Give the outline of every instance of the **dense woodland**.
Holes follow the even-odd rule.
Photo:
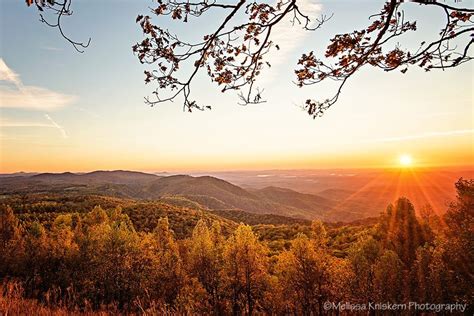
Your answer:
[[[443,216],[438,216],[427,208],[417,212],[408,199],[401,198],[387,208],[376,222],[342,225],[328,224],[317,221],[310,223],[269,224],[249,225],[232,221],[213,214],[156,202],[145,203],[97,197],[56,200],[26,196],[13,198],[4,196],[0,212],[0,277],[2,284],[0,314],[31,314],[99,312],[202,314],[286,314],[309,315],[339,314],[337,310],[324,310],[325,301],[355,303],[390,302],[471,303],[467,312],[472,314],[474,245],[474,180],[460,180],[456,183],[458,196]]]

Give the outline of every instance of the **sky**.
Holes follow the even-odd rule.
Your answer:
[[[277,31],[274,39],[282,49],[269,57],[273,65],[257,83],[264,89],[265,104],[241,106],[235,92],[224,93],[204,75],[199,75],[193,85],[194,97],[202,104],[212,104],[212,111],[185,113],[179,101],[151,107],[144,103],[144,97],[150,95],[155,88],[144,84],[144,68],[133,54],[131,46],[144,38],[135,20],[138,14],[147,12],[152,0],[73,1],[74,15],[65,20],[63,26],[72,39],[86,41],[91,36],[91,44],[82,55],[76,52],[56,31],[40,23],[37,10],[26,7],[24,1],[2,0],[0,4],[0,172],[53,172],[127,169],[147,171],[354,168],[372,168],[396,166],[401,155],[410,155],[416,166],[473,166],[474,156],[473,62],[445,71],[426,72],[411,67],[405,75],[398,72],[385,73],[377,69],[362,69],[346,85],[338,103],[322,117],[313,120],[300,107],[306,98],[324,99],[334,92],[335,86],[332,82],[298,89],[294,83],[294,70],[299,55],[314,50],[322,53],[333,35],[369,26],[368,16],[379,11],[384,1],[332,1],[302,0],[304,9],[313,15],[321,14],[334,15],[321,29],[314,32],[302,32],[299,28],[283,25]],[[412,45],[433,37],[433,30],[442,27],[442,15],[436,10],[421,10],[413,4],[409,13],[419,20],[419,31],[399,40],[405,45]],[[220,21],[214,14],[206,23],[194,21],[185,26],[163,21],[158,22],[181,34],[191,37],[200,36]]]

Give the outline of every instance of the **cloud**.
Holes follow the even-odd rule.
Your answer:
[[[18,108],[36,110],[44,110],[49,111],[61,108],[69,105],[73,103],[77,100],[76,96],[67,95],[44,88],[35,86],[25,86],[22,82],[19,75],[6,65],[3,59],[0,58],[0,108]],[[11,87],[12,83],[14,87]]]
[[[45,118],[50,121],[53,126],[59,130],[62,135],[63,138],[68,138],[68,135],[64,128],[53,120],[48,114],[45,114]]]
[[[42,46],[41,49],[49,51],[60,51],[64,50],[62,48],[58,48],[53,46]]]
[[[276,68],[281,65],[288,63],[288,58],[290,57],[297,47],[299,47],[312,32],[303,29],[304,24],[300,25],[297,21],[294,25],[291,22],[292,15],[284,18],[285,20],[276,25],[272,31],[272,35],[271,40],[281,48],[279,50],[273,49],[266,57],[268,61],[272,66],[272,68]],[[311,18],[312,22],[308,27],[313,27],[317,25],[316,19],[322,10],[322,4],[318,3],[318,0],[302,0],[298,2],[298,6],[303,14],[304,14]],[[266,84],[270,83],[275,77],[270,75],[262,74],[259,84],[265,83]],[[291,62],[296,65],[296,59]]]
[[[22,86],[22,84],[20,80],[19,75],[9,68],[6,64],[2,58],[0,58],[0,81],[4,81],[9,82],[14,84],[18,87]]]
[[[49,110],[47,111],[58,109],[73,103],[78,99],[74,96],[67,95],[39,87],[31,86],[24,86],[20,89],[11,89],[7,87],[0,87],[0,107],[5,108],[19,108],[37,110]]]
[[[464,129],[462,130],[457,130],[438,132],[429,132],[421,134],[397,137],[393,137],[371,140],[365,142],[396,142],[408,140],[419,139],[438,137],[442,137],[459,135],[463,135],[474,134],[474,129]]]
[[[74,108],[94,118],[100,118],[100,116],[96,113],[95,112],[85,108],[77,106],[74,106]]]
[[[300,25],[297,21],[294,25],[291,22],[291,16],[289,16],[274,28],[272,36],[272,41],[280,46],[280,51],[273,51],[273,55],[268,57],[271,64],[276,66],[287,62],[289,56],[297,47],[301,45],[304,41],[312,32],[303,29],[304,24]],[[322,5],[318,4],[316,0],[303,0],[298,2],[298,6],[303,13],[312,19],[312,23],[308,26],[313,28],[316,24],[317,15],[322,11]],[[302,24],[303,20],[301,20]]]
[[[53,120],[50,115],[46,114],[45,113],[44,118],[48,121],[47,123],[43,122],[31,121],[21,121],[13,120],[5,118],[0,118],[0,128],[53,128],[58,130],[63,138],[68,138],[68,135],[66,131],[63,126],[59,125],[56,121]]]
[[[19,128],[28,127],[38,127],[55,128],[55,126],[49,123],[34,122],[28,121],[15,121],[4,119],[0,119],[0,128],[12,128],[21,127]]]

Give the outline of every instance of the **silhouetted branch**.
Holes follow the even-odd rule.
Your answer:
[[[370,65],[388,71],[402,68],[400,72],[405,73],[410,65],[416,65],[426,70],[452,68],[469,61],[474,57],[467,55],[473,41],[474,23],[472,17],[474,9],[470,8],[452,6],[432,0],[421,0],[411,1],[421,5],[441,7],[446,17],[446,22],[437,39],[429,43],[422,42],[416,51],[403,50],[398,43],[392,50],[384,53],[383,48],[390,40],[407,32],[416,30],[416,22],[405,21],[404,12],[399,8],[407,2],[396,0],[388,1],[381,12],[370,17],[378,17],[370,26],[363,30],[335,36],[327,48],[325,57],[337,59],[336,63],[330,64],[317,58],[313,52],[303,54],[298,63],[302,67],[296,70],[297,80],[300,87],[318,83],[329,78],[341,82],[334,96],[323,101],[306,100],[304,107],[311,116],[319,117],[337,101],[347,80],[358,70],[363,66]],[[454,40],[462,40],[464,36],[470,36],[466,44],[460,48],[450,43]],[[372,36],[375,31],[376,35]]]
[[[84,49],[88,47],[91,41],[91,38],[88,39],[87,43],[74,41],[68,35],[67,36],[63,30],[61,22],[62,17],[72,16],[73,12],[71,9],[72,0],[57,1],[53,0],[26,0],[28,7],[34,3],[40,12],[44,12],[47,10],[51,11],[56,17],[53,22],[49,22],[42,13],[40,13],[40,21],[50,27],[57,28],[59,31],[62,37],[66,39],[74,48],[77,52],[82,53],[84,52]]]
[[[221,91],[237,90],[242,104],[257,103],[263,102],[262,91],[255,86],[255,81],[265,66],[272,66],[263,59],[273,47],[279,49],[278,45],[271,40],[273,27],[282,21],[283,17],[290,17],[290,21],[302,25],[304,30],[314,30],[318,28],[328,19],[324,16],[314,21],[308,16],[304,15],[297,5],[297,0],[282,0],[274,5],[241,0],[231,4],[213,1],[188,2],[169,0],[167,1],[158,1],[158,5],[155,9],[151,9],[153,15],[162,16],[169,16],[173,19],[187,22],[189,17],[199,17],[212,8],[228,11],[216,31],[211,34],[204,36],[202,41],[191,43],[184,41],[169,31],[151,23],[151,17],[139,15],[137,19],[146,37],[142,42],[134,45],[133,49],[142,63],[157,65],[153,71],[145,71],[145,83],[156,81],[159,87],[154,91],[155,99],[145,98],[146,102],[151,105],[173,100],[180,95],[184,98],[184,108],[190,111],[194,109],[205,109],[190,98],[191,85],[198,71],[204,68],[211,80],[222,87]],[[184,68],[186,64],[191,65],[193,70],[186,77],[180,70]],[[169,95],[161,98],[161,93],[167,91]],[[242,23],[242,16],[246,18]]]
[[[242,104],[263,102],[262,91],[255,84],[257,78],[266,67],[272,66],[264,58],[274,48],[279,49],[278,44],[272,41],[273,28],[287,17],[293,25],[298,25],[308,31],[314,31],[331,18],[323,15],[318,19],[304,13],[298,5],[302,0],[278,0],[273,4],[252,0],[208,0],[196,1],[174,0],[155,0],[157,6],[150,9],[152,16],[168,16],[172,19],[187,22],[189,18],[202,18],[209,12],[223,14],[222,20],[217,29],[196,42],[188,42],[166,29],[152,23],[150,15],[139,15],[136,20],[144,31],[145,39],[133,46],[133,50],[141,63],[153,65],[153,69],[145,71],[145,83],[157,82],[158,88],[153,92],[154,98],[145,98],[147,104],[153,105],[173,100],[179,96],[183,97],[183,105],[186,110],[211,108],[201,106],[191,99],[191,85],[199,71],[206,71],[211,81],[222,87],[221,91],[236,90]],[[327,47],[324,60],[312,52],[302,55],[295,70],[298,86],[314,85],[329,78],[339,83],[335,95],[323,101],[307,99],[303,107],[314,117],[320,116],[337,102],[348,79],[361,68],[368,65],[387,71],[398,69],[404,74],[412,64],[427,70],[454,68],[473,59],[469,54],[474,38],[474,8],[462,5],[460,1],[454,0],[454,4],[448,4],[444,1],[430,0],[388,0],[380,12],[369,17],[375,20],[365,29],[335,36]],[[427,43],[423,41],[416,50],[403,49],[399,43],[387,49],[391,41],[410,31],[417,31],[416,22],[406,21],[403,7],[414,4],[437,7],[445,14],[446,21],[437,38]],[[28,6],[35,4],[39,11],[51,10],[57,16],[54,22],[48,22],[41,12],[41,22],[58,29],[60,34],[81,54],[90,43],[90,37],[87,43],[74,41],[62,30],[61,17],[72,15],[71,0],[25,0]]]

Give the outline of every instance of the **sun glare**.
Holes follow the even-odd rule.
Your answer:
[[[399,157],[399,161],[400,165],[404,167],[408,167],[412,165],[413,161],[411,156],[407,154],[404,154]]]

